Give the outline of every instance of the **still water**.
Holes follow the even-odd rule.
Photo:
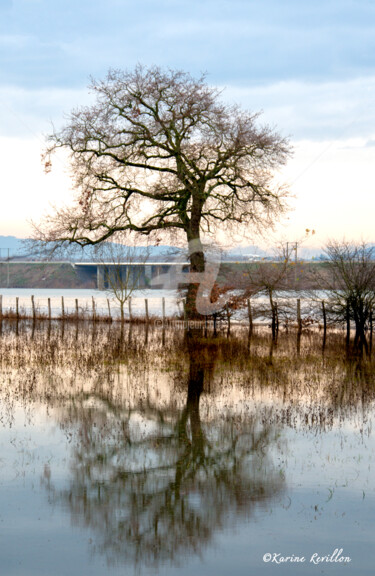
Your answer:
[[[76,309],[76,299],[78,299],[79,315],[92,316],[92,302],[94,298],[97,315],[108,315],[108,299],[110,304],[110,312],[113,317],[120,317],[120,304],[109,291],[101,291],[93,289],[38,289],[22,288],[18,289],[10,288],[1,288],[0,293],[3,297],[3,311],[12,309],[14,312],[16,305],[16,297],[19,298],[20,312],[32,314],[31,296],[34,296],[37,313],[47,316],[48,312],[48,298],[51,302],[51,313],[53,318],[60,317],[62,312],[62,298],[64,298],[64,314],[74,314]],[[182,303],[179,307],[176,290],[143,289],[134,291],[131,296],[132,314],[136,316],[145,316],[145,301],[147,297],[149,315],[162,316],[162,298],[165,298],[165,309],[166,315],[171,316],[182,312]],[[128,302],[125,306],[126,317],[128,315]]]
[[[181,331],[99,326],[26,325],[3,324],[0,339],[1,366],[0,455],[0,573],[6,576],[157,574],[169,575],[348,574],[374,574],[375,470],[375,443],[372,428],[375,394],[374,370],[371,362],[346,358],[339,335],[331,334],[322,353],[319,334],[304,334],[298,354],[293,335],[281,335],[276,346],[263,331],[248,339],[245,331],[214,339],[186,338]],[[273,554],[306,558],[302,563],[264,562],[263,556]],[[338,560],[316,564],[309,560],[314,555]]]
[[[111,291],[101,291],[93,289],[68,289],[0,288],[4,311],[15,311],[17,296],[19,300],[20,312],[31,315],[32,310],[31,297],[34,296],[37,315],[48,316],[48,299],[50,299],[52,318],[59,318],[62,313],[62,297],[64,301],[64,313],[68,315],[76,313],[76,299],[78,300],[79,316],[92,317],[92,304],[94,298],[96,314],[104,316],[108,316],[108,300],[110,307],[110,313],[113,318],[120,318],[120,305]],[[161,317],[163,308],[162,298],[164,300],[165,314],[170,317],[183,315],[183,306],[181,296],[177,290],[157,289],[142,289],[131,292],[131,309],[133,316],[145,317],[145,298],[148,302],[148,311],[150,316]],[[321,300],[329,296],[323,291],[312,291],[308,297],[301,292],[275,292],[274,297],[278,304],[281,321],[289,316],[295,322],[296,314],[296,301],[298,297],[301,301],[301,309],[302,317],[309,317],[313,316],[318,320],[321,315]],[[258,294],[252,298],[254,319],[259,323],[269,322],[271,316],[268,297],[262,294]],[[248,322],[246,301],[241,309],[232,312],[235,321]],[[125,317],[129,316],[129,303],[125,302]]]

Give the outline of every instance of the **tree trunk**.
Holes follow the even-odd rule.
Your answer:
[[[323,345],[322,343],[323,351],[324,351],[326,343],[327,325],[327,318],[326,313],[325,302],[323,299],[322,304],[323,322]]]
[[[368,353],[368,345],[365,333],[365,322],[363,318],[357,313],[355,313],[355,321],[356,327],[355,344],[361,354],[364,350],[367,355]],[[358,346],[359,343],[359,348]]]
[[[272,317],[272,321],[271,325],[272,329],[272,338],[275,342],[276,341],[277,335],[277,308],[273,301],[273,297],[271,289],[269,292],[269,297],[271,309]]]
[[[190,282],[188,288],[186,302],[186,308],[187,316],[188,320],[197,319],[201,319],[205,318],[197,311],[197,295],[199,287],[199,283]],[[192,252],[190,255],[190,272],[193,274],[200,273],[198,274],[203,274],[205,270],[205,261],[203,249],[200,242],[199,235],[194,238],[191,238],[191,240],[195,241],[198,248],[197,252]]]

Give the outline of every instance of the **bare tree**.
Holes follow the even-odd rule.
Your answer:
[[[357,244],[346,241],[337,241],[331,240],[324,249],[327,259],[323,272],[325,285],[327,285],[331,310],[336,317],[342,321],[346,320],[348,324],[353,321],[355,325],[355,346],[368,352],[368,345],[365,332],[370,326],[375,303],[375,252],[374,247],[364,242]]]
[[[236,273],[231,270],[228,287],[237,291],[236,296],[231,298],[231,302],[235,309],[246,307],[248,299],[254,296],[265,296],[270,304],[258,305],[256,313],[260,317],[267,317],[271,311],[273,336],[275,337],[278,330],[279,319],[281,315],[287,327],[291,317],[296,315],[295,301],[290,298],[290,292],[301,295],[305,293],[300,281],[300,277],[302,270],[301,262],[297,261],[297,251],[306,240],[315,234],[314,230],[306,229],[304,236],[293,242],[282,240],[277,241],[272,250],[272,255],[242,265]],[[276,300],[276,292],[281,293],[285,292],[286,298]]]
[[[226,293],[231,293],[227,299],[227,306],[232,310],[244,308],[248,305],[248,300],[256,296],[265,296],[269,303],[258,304],[256,308],[256,315],[259,317],[267,317],[271,311],[272,321],[272,330],[274,338],[278,330],[279,308],[275,298],[276,291],[290,290],[293,285],[295,267],[295,263],[291,258],[291,254],[288,250],[286,245],[280,242],[278,246],[274,248],[272,257],[265,257],[258,261],[244,263],[235,270],[232,269],[225,274],[224,284],[221,288],[221,292]]]
[[[289,142],[267,126],[257,126],[258,115],[220,101],[220,91],[206,84],[204,76],[197,79],[182,71],[164,70],[157,67],[145,68],[139,65],[132,71],[110,70],[104,81],[92,81],[91,88],[96,96],[95,104],[72,111],[65,127],[51,135],[45,157],[47,171],[51,166],[51,154],[60,148],[68,150],[77,194],[74,205],[56,211],[36,228],[36,238],[45,242],[62,243],[97,244],[124,230],[157,238],[159,232],[174,232],[190,241],[196,241],[195,250],[190,256],[191,272],[204,272],[204,251],[200,243],[201,235],[214,232],[218,225],[224,230],[235,226],[237,231],[268,226],[286,209],[286,190],[273,183],[273,173],[285,163],[290,153]]]
[[[134,240],[124,233],[117,233],[113,238],[114,242],[105,242],[99,245],[97,252],[102,266],[104,287],[119,304],[120,308],[121,322],[124,322],[125,316],[125,305],[135,290],[139,288],[142,283],[145,284],[145,264],[149,255],[149,248],[134,243]]]

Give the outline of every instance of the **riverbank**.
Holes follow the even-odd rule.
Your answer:
[[[5,288],[56,289],[94,289],[96,286],[96,278],[91,275],[82,268],[75,268],[69,263],[65,262],[49,263],[20,263],[12,262],[8,264],[7,262],[0,262],[0,291]]]

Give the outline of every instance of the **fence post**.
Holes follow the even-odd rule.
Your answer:
[[[1,319],[3,315],[2,306],[2,295],[0,295],[0,319]]]
[[[110,323],[112,320],[111,315],[111,311],[109,298],[107,298],[107,301],[108,311]]]
[[[299,297],[297,300],[297,318],[298,332],[299,336],[302,332],[302,328],[301,309],[301,303]]]
[[[166,298],[162,297],[162,319],[163,325],[164,327],[165,319],[165,299]]]
[[[145,308],[146,322],[148,325],[149,321],[149,317],[148,304],[148,300],[146,297],[145,302]]]
[[[63,295],[61,299],[62,313],[62,318],[64,321],[65,315],[64,299]]]
[[[34,320],[35,320],[36,313],[35,310],[35,306],[34,295],[31,295],[32,312],[33,321]]]
[[[325,302],[326,301],[322,300],[322,304],[323,322],[323,350],[325,347],[326,339],[327,325],[326,310],[325,306]]]
[[[51,300],[52,299],[48,298],[48,316],[50,322],[51,320]]]
[[[228,304],[227,302],[226,307],[226,312],[228,325],[228,329],[227,332],[229,336],[231,325],[231,321],[229,309]]]
[[[251,298],[247,299],[247,304],[249,323],[249,331],[252,332],[253,328],[253,322],[252,311],[250,299]]]
[[[132,312],[131,301],[131,297],[129,297],[128,300],[128,304],[129,318],[130,323],[132,320]]]
[[[183,299],[182,301],[183,305],[184,317],[185,328],[186,326],[187,316],[186,303],[186,299]]]
[[[19,315],[19,297],[16,297],[16,317],[18,321]]]
[[[79,314],[79,310],[78,299],[75,299],[75,303],[76,315],[76,320],[78,321]]]
[[[92,315],[93,321],[96,321],[96,310],[94,297],[92,295]]]

